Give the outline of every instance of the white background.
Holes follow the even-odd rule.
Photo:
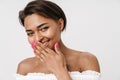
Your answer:
[[[62,33],[62,37],[65,44],[69,47],[78,50],[87,51],[92,53],[97,56],[98,59],[100,64],[101,70],[101,80],[120,80],[120,52],[120,1],[118,0],[52,0],[62,7],[66,14],[68,22],[66,31]],[[30,46],[28,42],[27,41],[27,37],[23,27],[19,24],[18,17],[18,12],[26,5],[29,0],[0,0],[0,80],[15,80],[14,76],[12,75],[16,73],[17,65],[23,59],[34,55]]]

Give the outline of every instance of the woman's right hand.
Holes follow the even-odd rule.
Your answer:
[[[37,43],[37,44],[34,49],[36,54],[39,58],[41,62],[45,65],[50,72],[55,73],[59,72],[60,70],[60,73],[63,68],[67,70],[66,68],[66,64],[65,59],[63,54],[60,50],[58,43],[58,41],[55,45],[55,51],[49,48],[41,43]]]
[[[47,47],[40,43],[37,43],[37,44],[34,48],[36,54],[39,58],[43,65],[45,65],[48,70],[52,73],[56,75],[57,80],[72,80],[70,76],[66,67],[66,61],[64,56],[59,47],[58,43],[55,44],[55,51]]]

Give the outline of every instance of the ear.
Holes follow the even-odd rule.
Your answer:
[[[58,27],[59,25],[61,32],[63,30],[64,26],[64,21],[61,17],[58,21]]]

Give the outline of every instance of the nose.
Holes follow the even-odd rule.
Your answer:
[[[35,37],[35,41],[39,41],[40,42],[43,38],[43,36],[39,34],[36,33]]]

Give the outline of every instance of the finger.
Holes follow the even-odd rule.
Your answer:
[[[37,49],[34,50],[36,55],[41,55],[40,51]]]
[[[39,55],[34,56],[39,59],[40,59]]]
[[[39,42],[38,42],[36,46],[36,48],[40,50],[41,51],[45,50],[45,48],[46,46]]]
[[[38,44],[35,46],[35,49],[39,49],[37,50],[42,51],[43,50],[41,46]]]
[[[35,42],[31,42],[31,46],[34,50],[35,46],[36,45],[39,43],[37,41]]]
[[[42,47],[41,46],[39,43],[37,46],[36,44],[36,49],[40,51],[41,53],[41,51],[45,51],[46,50]]]
[[[58,42],[56,42],[55,45],[55,49],[56,53],[60,54],[61,53]]]
[[[37,58],[42,62],[44,62],[44,55],[40,54],[41,55],[36,55],[36,59]]]
[[[36,46],[37,52],[39,49],[39,52],[37,53],[44,54],[44,56],[48,56],[47,51],[46,51],[44,46],[40,43],[39,42]]]
[[[46,49],[45,48],[47,44],[48,43],[45,43],[43,44],[39,42],[38,46],[39,45],[42,49]]]
[[[56,54],[55,51],[47,47],[46,46],[45,51],[49,54],[54,54],[52,55]]]
[[[42,54],[45,56],[48,56],[48,53],[44,50],[42,50],[41,53]]]
[[[42,62],[45,61],[46,57],[42,54],[38,57],[40,57],[40,59]]]
[[[39,43],[39,46],[43,49],[44,49],[45,52],[50,53],[55,53],[53,50],[47,47],[48,44],[47,43],[45,44]]]
[[[35,48],[35,44],[36,43],[32,42],[30,43],[33,50],[34,54],[36,54]]]
[[[42,62],[44,62],[44,60],[42,58],[38,59]]]
[[[35,52],[36,50],[36,55],[41,56],[41,54],[45,56],[46,58],[48,55],[48,53],[44,50],[40,51],[36,49]]]
[[[35,44],[35,42],[31,42],[31,46],[34,50]]]
[[[31,46],[33,50],[34,48],[34,43],[31,43]]]
[[[36,55],[36,51],[33,49],[34,54]]]
[[[47,47],[48,44],[46,43],[47,44],[43,44],[39,42],[38,46],[39,45],[42,49],[44,49],[43,53],[46,55],[49,53],[53,54],[57,53],[55,51]],[[47,54],[45,53],[44,52],[44,51],[48,53]]]

